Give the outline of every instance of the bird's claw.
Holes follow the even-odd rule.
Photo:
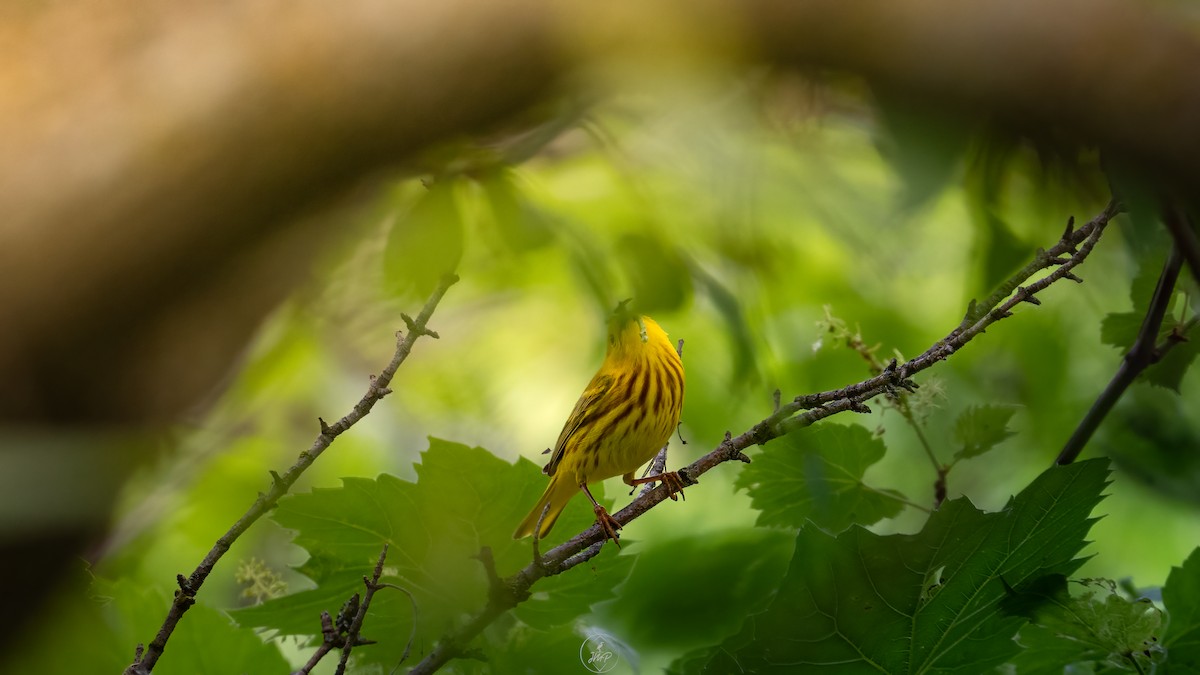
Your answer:
[[[610,515],[605,508],[597,504],[594,508],[594,512],[598,523],[605,535],[606,539],[611,540],[620,549],[620,544],[617,530],[621,528],[621,524]]]

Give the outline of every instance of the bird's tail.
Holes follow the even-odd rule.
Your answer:
[[[549,532],[568,502],[578,490],[577,486],[571,484],[571,481],[564,479],[564,474],[559,471],[551,480],[545,491],[532,510],[524,519],[514,533],[514,539],[519,539],[532,534],[545,507],[549,504],[549,509],[542,523],[538,538],[544,538]]]

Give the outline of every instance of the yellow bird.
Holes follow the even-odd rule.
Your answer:
[[[547,535],[570,499],[580,490],[592,501],[597,520],[608,538],[619,544],[616,530],[621,527],[591,495],[587,484],[620,475],[629,486],[662,481],[671,491],[671,498],[684,487],[678,473],[670,472],[638,479],[634,477],[636,470],[655,456],[678,426],[684,396],[684,372],[681,360],[665,331],[649,317],[636,315],[626,308],[627,300],[618,305],[608,322],[608,346],[604,361],[578,401],[561,432],[550,460],[543,470],[550,478],[550,483],[537,503],[517,528],[513,538],[517,539],[533,534],[541,518],[540,539]]]

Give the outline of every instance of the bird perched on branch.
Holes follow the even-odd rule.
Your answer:
[[[535,533],[538,539],[546,537],[569,500],[580,490],[592,501],[596,518],[607,537],[619,545],[616,530],[622,526],[592,497],[587,484],[620,475],[629,486],[662,481],[667,487],[673,500],[684,484],[676,471],[635,479],[635,471],[654,457],[678,426],[684,393],[684,374],[681,359],[665,332],[652,318],[637,315],[627,308],[628,300],[621,302],[608,320],[608,344],[605,360],[579,399],[561,432],[551,458],[543,470],[550,478],[550,483],[535,506],[518,527],[513,538],[521,538]]]

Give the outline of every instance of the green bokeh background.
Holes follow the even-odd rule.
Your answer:
[[[1027,148],[1009,149],[1000,179],[987,181],[982,149],[912,147],[856,94],[767,80],[750,86],[717,78],[647,89],[604,104],[526,163],[467,177],[442,178],[437,197],[454,208],[427,204],[429,190],[416,179],[397,179],[362,204],[342,248],[327,255],[306,286],[270,317],[226,389],[208,409],[161,437],[162,455],[129,483],[90,573],[113,583],[124,607],[169,597],[175,573],[192,570],[214,541],[268,485],[268,471],[286,469],[317,433],[317,416],[332,420],[348,411],[392,353],[401,313],[420,309],[422,279],[408,279],[389,252],[419,244],[435,258],[461,245],[460,283],[450,291],[430,323],[441,339],[420,341],[376,411],[335,443],[293,490],[338,486],[342,477],[388,473],[414,481],[414,464],[432,436],[483,448],[508,461],[524,456],[538,463],[603,355],[604,312],[616,301],[634,295],[683,347],[688,381],[680,443],[672,443],[669,467],[682,466],[768,415],[775,388],[786,397],[844,386],[868,376],[863,360],[821,331],[826,310],[853,327],[884,356],[914,357],[957,325],[970,299],[981,294],[998,269],[1010,274],[1035,248],[1056,242],[1069,214],[1086,221],[1102,209],[1106,196],[1055,182]],[[944,461],[954,452],[954,421],[966,407],[987,403],[1016,406],[1013,438],[950,473],[949,496],[966,495],[980,508],[997,509],[1047,467],[1119,363],[1121,352],[1100,342],[1100,325],[1106,313],[1130,311],[1129,287],[1138,270],[1127,219],[1118,219],[1079,272],[1085,284],[1059,283],[944,363],[916,378],[926,392],[939,392],[921,412],[926,436]],[[686,650],[714,642],[738,629],[685,604],[682,619],[648,610],[678,587],[705,584],[705,571],[752,565],[755,572],[739,598],[757,598],[786,568],[792,536],[756,528],[748,494],[733,487],[742,467],[734,462],[706,474],[684,502],[664,504],[625,530],[641,554],[623,597],[601,604],[587,621],[629,642],[644,672],[654,672]],[[1195,506],[1167,490],[1153,486],[1168,470],[1124,471],[1117,467],[1081,575],[1131,579],[1139,586],[1158,586],[1200,541]],[[93,659],[85,672],[120,672],[156,620],[129,627],[97,598],[82,573],[13,663],[14,673],[49,644],[81,645],[60,659]],[[889,453],[867,472],[867,482],[930,505],[935,474],[902,416],[877,404],[872,415],[836,420],[881,431]],[[237,543],[204,587],[201,604],[228,610],[245,605],[233,576],[237,561],[257,557],[283,574],[294,592],[311,583],[292,570],[307,557],[278,525],[264,519]],[[1085,456],[1110,448],[1129,467],[1146,469],[1154,444],[1121,426],[1103,429]],[[1172,439],[1194,439],[1197,375],[1187,373],[1171,420],[1187,428]],[[912,508],[871,528],[880,533],[917,531],[926,515]],[[420,244],[396,240],[396,233],[424,218]],[[569,654],[578,642],[557,634],[543,652]],[[940,126],[909,122],[907,132],[937,137]],[[614,478],[605,487],[623,505],[627,490]],[[287,658],[303,661],[300,648],[285,640]],[[1140,397],[1175,396],[1156,389]],[[559,528],[552,541],[574,534]]]

